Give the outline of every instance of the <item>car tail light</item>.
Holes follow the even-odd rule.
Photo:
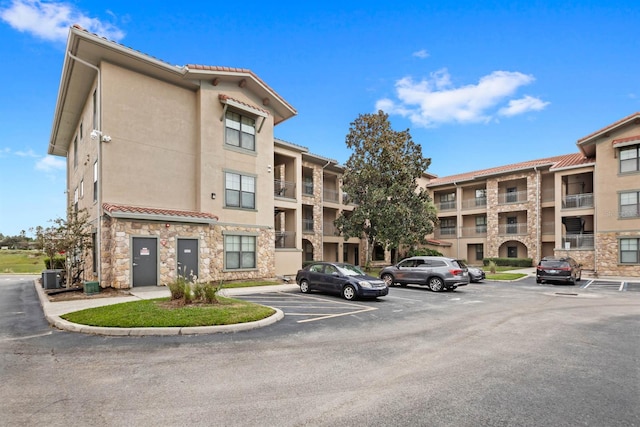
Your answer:
[[[452,269],[448,271],[453,275],[456,276],[462,275],[463,271],[462,269]]]

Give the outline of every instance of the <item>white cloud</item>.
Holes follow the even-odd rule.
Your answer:
[[[115,41],[121,40],[124,36],[124,32],[111,23],[103,22],[96,18],[92,18],[86,15],[71,4],[62,2],[54,2],[39,0],[13,0],[9,7],[0,10],[0,18],[18,31],[29,33],[40,38],[51,41],[66,41],[69,29],[72,25],[77,24],[89,31]]]
[[[536,98],[526,96],[518,100],[509,100],[519,88],[534,82],[534,77],[519,72],[497,71],[481,78],[478,83],[456,87],[452,83],[451,76],[445,68],[432,73],[429,78],[416,82],[410,77],[403,78],[396,82],[396,101],[387,98],[379,100],[376,104],[376,109],[381,109],[388,113],[408,117],[415,126],[431,127],[444,123],[466,123],[489,122],[498,114],[509,116],[543,109],[548,103]],[[498,107],[508,100],[508,106],[496,111]]]
[[[66,168],[66,161],[58,157],[50,156],[46,156],[38,161],[36,164],[36,169],[41,171],[48,172],[57,171],[59,170],[64,171]]]
[[[420,50],[415,52],[413,52],[412,56],[422,59],[428,58],[431,55],[424,49]]]
[[[550,103],[542,101],[538,98],[532,97],[528,95],[522,98],[514,100],[510,100],[507,107],[501,108],[498,113],[503,116],[509,117],[525,113],[529,111],[539,111],[545,108]]]
[[[31,149],[30,149],[26,151],[15,151],[14,154],[21,157],[31,157],[35,158],[40,157]]]

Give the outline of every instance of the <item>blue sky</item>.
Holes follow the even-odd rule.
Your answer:
[[[532,1],[374,1],[322,2],[122,1],[72,1],[0,0],[0,81],[0,234],[13,235],[65,215],[65,175],[63,158],[46,156],[68,29],[73,24],[175,65],[198,64],[249,68],[294,106],[299,114],[275,128],[276,137],[308,147],[313,152],[345,163],[350,154],[344,143],[350,123],[360,114],[385,109],[395,130],[409,129],[414,140],[422,145],[424,155],[433,159],[428,172],[443,176],[523,161],[576,152],[576,140],[640,109],[640,6],[632,0]]]

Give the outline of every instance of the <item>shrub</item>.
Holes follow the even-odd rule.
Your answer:
[[[213,304],[218,302],[216,297],[218,292],[221,289],[223,282],[221,281],[218,286],[211,283],[197,283],[193,280],[195,276],[191,276],[191,280],[179,275],[176,280],[168,284],[171,295],[171,300],[180,300],[185,304],[202,303]]]
[[[66,261],[65,257],[61,256],[57,256],[53,258],[53,260],[49,257],[44,258],[45,266],[46,269],[66,269]]]
[[[482,260],[484,266],[488,266],[489,262],[493,261],[496,266],[507,266],[520,267],[525,268],[533,266],[533,260],[530,258],[486,258]]]
[[[496,272],[496,263],[492,260],[491,259],[488,263],[488,267],[491,274],[495,274]]]
[[[216,297],[217,293],[221,288],[222,286],[222,282],[220,282],[220,284],[216,286],[211,283],[209,283],[205,284],[203,288],[204,300],[207,304],[211,304],[216,303],[218,302]]]
[[[443,254],[436,250],[428,248],[417,248],[415,249],[409,250],[407,254],[407,257],[418,256],[443,256]]]
[[[179,300],[184,299],[185,294],[185,290],[188,286],[188,282],[186,278],[180,275],[179,275],[176,280],[168,284],[169,289],[171,294],[171,300]]]

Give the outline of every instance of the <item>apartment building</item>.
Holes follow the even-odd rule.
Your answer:
[[[274,139],[274,127],[297,114],[295,109],[251,70],[199,65],[175,66],[91,33],[76,25],[70,29],[48,150],[49,154],[67,157],[68,204],[73,209],[88,209],[95,247],[84,268],[84,280],[98,280],[101,286],[119,288],[167,284],[181,274],[209,281],[268,278],[295,273],[305,259],[357,259],[357,241],[346,242],[338,237],[327,220],[347,208],[340,199],[339,177],[342,170],[336,161],[311,154],[306,148]]]
[[[431,242],[447,255],[465,259],[472,264],[478,264],[486,257],[532,258],[534,262],[545,256],[571,256],[583,264],[583,268],[599,275],[640,277],[640,113],[636,113],[576,141],[580,152],[443,177],[426,176],[423,183],[429,190],[438,209],[439,221]]]

